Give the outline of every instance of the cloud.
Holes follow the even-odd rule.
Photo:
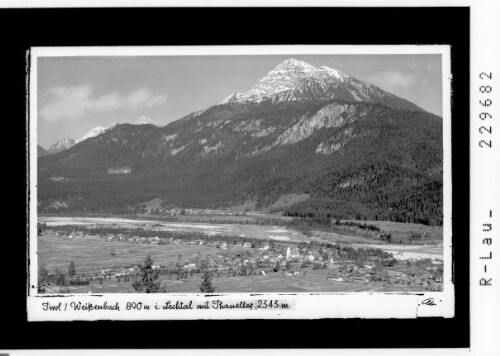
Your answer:
[[[97,97],[93,96],[93,91],[91,85],[82,85],[80,86],[66,87],[64,86],[51,88],[47,92],[47,103],[40,109],[40,114],[43,119],[49,122],[58,122],[62,120],[76,120],[81,118],[88,113],[95,114],[107,113],[120,110],[124,111],[129,110],[135,110],[157,106],[164,104],[167,99],[166,95],[155,95],[147,88],[141,88],[125,95],[117,92],[107,94]]]
[[[384,71],[382,72],[378,72],[369,76],[368,81],[386,90],[390,91],[399,90],[397,89],[407,88],[411,86],[416,82],[416,78],[414,74],[407,74],[397,71]]]

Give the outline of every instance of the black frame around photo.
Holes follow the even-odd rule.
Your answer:
[[[0,9],[0,30],[5,36],[1,61],[3,73],[2,97],[8,112],[4,114],[4,137],[8,138],[7,165],[16,178],[8,174],[8,187],[28,194],[27,177],[29,164],[27,122],[26,73],[29,47],[48,46],[130,46],[310,44],[315,45],[439,44],[451,46],[452,94],[452,195],[453,272],[455,287],[455,318],[432,318],[379,320],[357,319],[216,321],[136,321],[72,322],[27,322],[26,308],[28,259],[27,199],[12,199],[14,206],[9,213],[7,242],[4,246],[6,289],[2,296],[4,330],[0,348],[16,349],[179,348],[466,348],[470,346],[469,309],[469,116],[470,9],[466,7],[426,8],[127,8],[113,9]],[[18,227],[24,226],[24,238],[18,234]]]

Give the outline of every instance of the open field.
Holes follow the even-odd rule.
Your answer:
[[[74,261],[78,273],[88,273],[103,268],[111,268],[116,266],[133,265],[142,263],[146,255],[151,254],[155,264],[166,265],[170,262],[175,262],[180,253],[184,260],[196,256],[199,252],[202,256],[215,253],[218,249],[201,245],[158,245],[136,244],[127,242],[111,241],[100,239],[81,238],[73,239],[46,236],[38,239],[38,259],[39,265],[45,264],[47,269],[52,273],[56,267],[63,272],[67,272],[70,261]]]
[[[379,240],[371,239],[365,238],[367,237],[356,236],[349,232],[345,234],[339,234],[335,232],[329,231],[324,231],[314,230],[311,235],[307,237],[307,241],[311,241],[324,242],[336,244],[353,244],[357,243],[362,244],[375,244],[385,245],[387,244]]]
[[[327,277],[331,275],[331,271],[325,270],[308,270],[305,275],[293,276],[287,276],[281,273],[268,275],[227,277],[214,278],[213,282],[216,289],[214,293],[324,293],[374,292],[415,292],[425,290],[421,288],[402,285],[377,282],[359,283],[348,281],[339,282],[328,280]],[[115,279],[110,279],[101,284],[97,281],[93,281],[87,286],[72,286],[68,287],[48,286],[47,292],[52,293],[58,292],[60,288],[69,289],[70,293],[136,293],[129,282],[119,282]],[[199,285],[201,281],[201,274],[195,274],[185,279],[179,280],[173,279],[169,280],[166,276],[162,275],[162,282],[166,287],[168,293],[199,293]]]
[[[405,223],[386,221],[377,221],[347,220],[358,223],[377,226],[380,230],[387,233],[391,233],[392,238],[395,243],[403,242],[403,243],[407,241],[407,238],[410,232],[422,234],[427,233],[428,239],[437,241],[442,242],[443,236],[443,226],[429,226],[420,224],[412,223]]]
[[[443,260],[443,245],[401,245],[395,244],[377,245],[371,244],[367,245],[357,244],[351,244],[350,246],[354,248],[379,248],[385,251],[393,254],[394,258],[401,260],[416,259],[422,259]]]
[[[141,264],[147,254],[151,254],[155,264],[163,266],[171,266],[181,258],[183,262],[195,256],[212,259],[224,252],[235,253],[251,252],[255,250],[236,246],[223,250],[203,245],[179,244],[158,245],[152,244],[142,244],[97,238],[85,237],[70,238],[46,235],[37,239],[38,243],[38,264],[45,267],[52,274],[56,268],[65,273],[71,261],[75,262],[78,275],[94,273],[100,269],[116,269]],[[367,282],[359,283],[345,279],[341,282],[335,282],[327,279],[334,270],[317,270],[307,266],[298,276],[287,276],[282,273],[268,272],[268,275],[236,276],[227,276],[215,278],[218,292],[334,292],[381,291],[419,291],[420,285],[393,285],[386,282]],[[378,248],[391,253],[399,260],[428,258],[442,262],[442,246],[404,245],[379,245],[350,243],[345,246],[361,249]],[[57,286],[47,286],[47,293],[57,293],[61,291],[67,291],[75,293],[87,293],[91,291],[95,293],[131,292],[131,282],[119,281],[113,277],[112,279],[105,279],[101,285],[97,280],[91,281],[89,286],[70,286],[62,288]],[[176,275],[169,276],[172,280],[166,281],[169,292],[197,293],[200,280],[200,274],[195,274],[178,280]],[[275,228],[275,233],[280,234],[279,228]],[[166,280],[167,275],[162,275],[162,279]]]
[[[186,222],[168,222],[157,220],[138,220],[118,218],[62,217],[40,217],[39,221],[47,224],[48,227],[66,225],[90,225],[97,224],[110,225],[112,224],[125,226],[144,227],[149,226],[150,230],[167,231],[190,232],[204,233],[208,235],[220,235],[245,237],[259,239],[267,239],[283,241],[302,241],[307,240],[306,236],[292,229],[281,226],[275,226],[247,224],[217,224]]]
[[[49,226],[72,225],[90,225],[97,224],[108,225],[112,224],[127,227],[144,227],[152,230],[203,233],[213,236],[217,235],[245,237],[249,238],[296,242],[305,241],[314,241],[347,244],[352,243],[385,245],[381,241],[361,236],[356,236],[352,233],[340,234],[330,231],[315,231],[311,236],[307,236],[299,231],[286,226],[247,224],[243,222],[254,219],[248,216],[206,215],[188,215],[182,217],[183,221],[166,221],[161,219],[149,220],[137,218],[102,217],[69,217],[61,216],[39,217],[39,221],[45,223]],[[419,242],[423,245],[430,244],[442,244],[442,227],[428,226],[419,224],[390,222],[386,221],[353,221],[358,223],[378,226],[384,233],[391,233],[393,245],[406,244],[410,233],[427,234],[426,239]],[[218,221],[242,221],[242,223],[222,223],[192,222],[196,218],[206,220],[214,219]],[[269,213],[261,216],[269,218]]]

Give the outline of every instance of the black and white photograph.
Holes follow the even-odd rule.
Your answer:
[[[70,49],[34,49],[31,76],[35,83],[30,96],[36,112],[36,186],[36,241],[31,241],[31,256],[38,262],[30,277],[36,278],[36,295],[143,293],[198,294],[290,293],[294,294],[383,293],[451,292],[449,209],[449,171],[445,163],[449,148],[449,54],[447,46],[390,46],[374,51],[361,46],[331,47],[295,46],[267,48],[244,48],[166,49],[166,55],[137,51],[137,55],[97,53],[93,56]]]

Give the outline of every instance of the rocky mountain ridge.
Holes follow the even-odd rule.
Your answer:
[[[274,103],[289,101],[315,101],[320,100],[327,101],[332,99],[350,101],[365,101],[385,104],[394,107],[415,110],[424,110],[410,102],[384,91],[376,86],[346,75],[335,69],[325,66],[318,68],[304,62],[290,58],[281,63],[260,80],[249,90],[245,92],[234,93],[222,100],[218,104],[229,104],[233,103],[242,104],[250,102],[259,103],[265,100],[269,100]]]

